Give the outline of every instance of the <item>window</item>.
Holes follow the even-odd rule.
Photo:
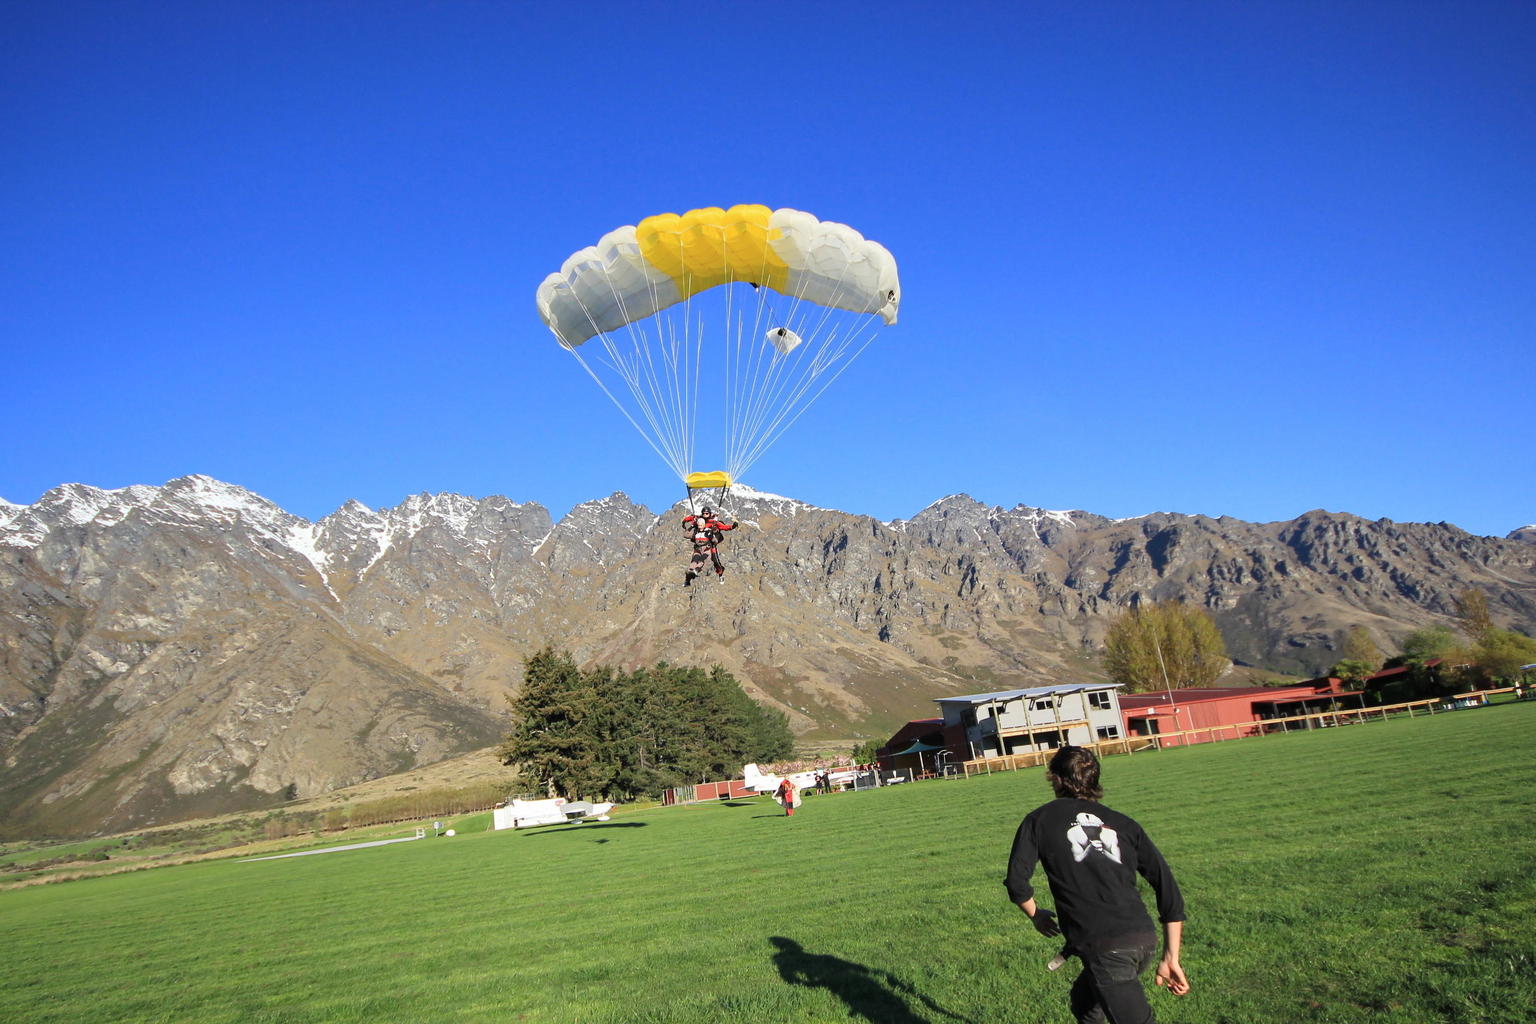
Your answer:
[[[1088,702],[1091,707],[1102,710],[1107,710],[1111,708],[1111,691],[1103,690],[1098,691],[1093,691],[1088,694]]]
[[[1031,704],[1032,711],[1050,711],[1054,710],[1056,706],[1054,697],[1035,698]]]
[[[1119,738],[1119,729],[1115,726],[1099,726],[1096,731],[1098,740],[1107,740]]]

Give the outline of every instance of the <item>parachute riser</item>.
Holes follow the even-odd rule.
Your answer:
[[[701,506],[707,505],[717,512],[722,511],[725,502],[728,497],[732,483],[731,477],[722,471],[689,474],[684,480],[687,491],[687,497],[690,514],[696,514]]]
[[[722,513],[730,490],[729,485],[719,488],[688,488],[688,505],[690,514],[696,514],[701,507],[710,507],[715,513]]]

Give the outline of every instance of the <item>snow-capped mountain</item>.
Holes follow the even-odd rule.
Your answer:
[[[1108,617],[1134,601],[1181,597],[1212,610],[1237,661],[1278,672],[1313,674],[1334,662],[1336,641],[1351,625],[1366,625],[1385,648],[1410,627],[1445,621],[1460,588],[1481,586],[1501,624],[1536,627],[1536,547],[1525,538],[1475,538],[1449,525],[1399,524],[1317,512],[1273,525],[1161,513],[1118,522],[1081,511],[989,507],[958,494],[891,524],[756,491],[733,490],[728,510],[740,523],[722,546],[728,575],[683,588],[682,504],[657,514],[619,494],[578,505],[556,523],[540,504],[421,493],[383,510],[352,501],[313,524],[244,489],[198,475],[161,485],[108,490],[65,484],[28,506],[0,503],[0,811],[17,829],[101,828],[310,794],[493,743],[506,729],[506,704],[527,654],[546,644],[571,650],[580,662],[722,664],[809,735],[875,736],[910,716],[930,713],[934,696],[1089,675]]]

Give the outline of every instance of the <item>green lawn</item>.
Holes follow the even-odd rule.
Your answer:
[[[999,880],[1018,818],[1049,795],[1040,769],[811,799],[789,820],[765,800],[634,812],[604,824],[468,835],[285,860],[201,863],[0,893],[0,997],[7,1022],[197,1021],[894,1022],[1063,1022],[1072,968],[1051,975],[1043,967],[1054,950],[1007,901]],[[1104,767],[1108,802],[1142,820],[1175,867],[1189,904],[1185,961],[1195,987],[1188,997],[1153,996],[1165,1022],[1525,1022],[1536,1004],[1535,702],[1111,758]]]

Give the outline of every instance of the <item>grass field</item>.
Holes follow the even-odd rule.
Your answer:
[[[468,835],[286,860],[208,862],[0,893],[0,1016],[11,1022],[197,1021],[882,1022],[906,1024],[1063,1021],[1072,968],[1050,975],[1043,966],[1054,950],[1007,901],[999,880],[1018,818],[1049,795],[1038,770],[813,798],[790,820],[765,800],[639,811],[602,824]],[[1114,758],[1104,764],[1108,803],[1141,819],[1175,867],[1190,907],[1184,961],[1195,988],[1185,999],[1153,995],[1164,1022],[1527,1022],[1536,999],[1536,702]]]

